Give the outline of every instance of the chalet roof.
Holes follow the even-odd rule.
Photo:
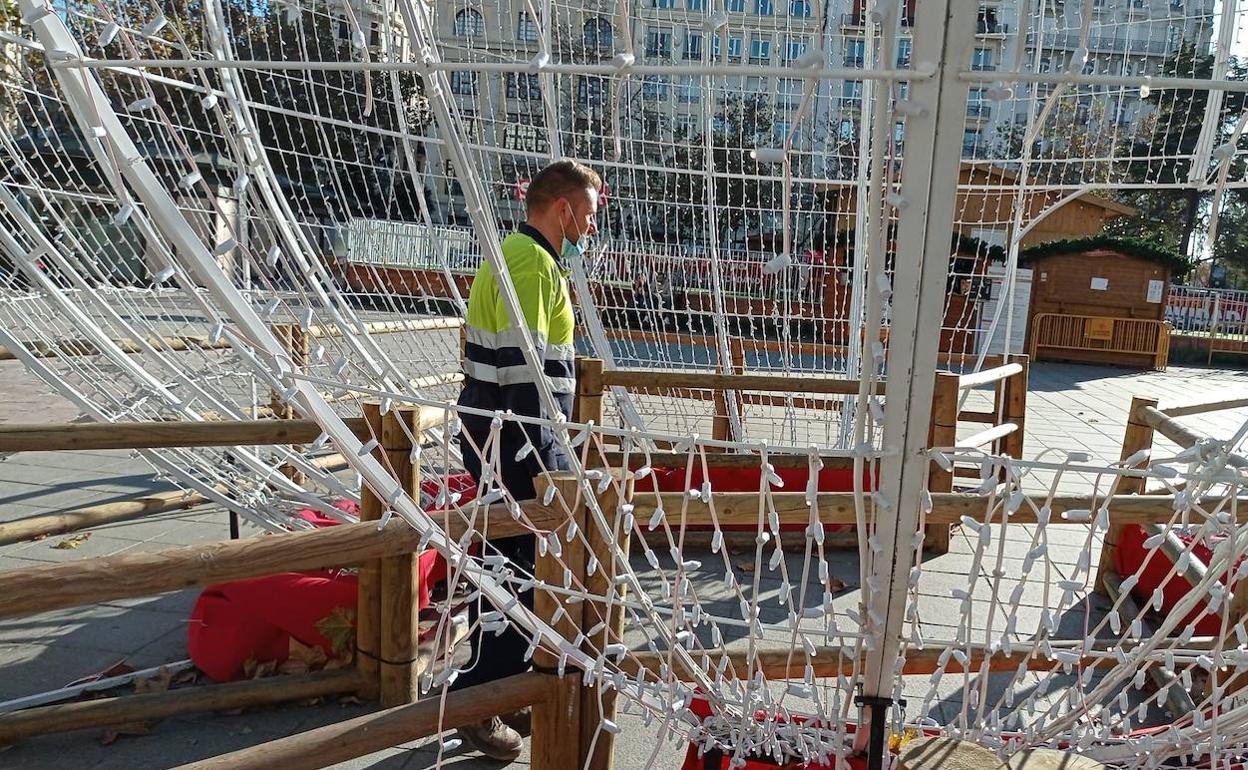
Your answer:
[[[1100,251],[1110,251],[1163,265],[1171,270],[1174,277],[1179,278],[1185,276],[1193,267],[1191,262],[1179,254],[1159,247],[1152,243],[1135,238],[1099,235],[1083,238],[1051,241],[1035,245],[1022,250],[1019,255],[1019,264],[1026,264],[1055,255],[1086,253]]]

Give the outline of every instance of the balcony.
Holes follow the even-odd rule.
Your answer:
[[[864,58],[861,56],[854,56],[848,55],[844,57],[844,67],[851,68],[862,68],[864,65]]]
[[[841,14],[841,27],[851,29],[861,29],[865,27],[867,23],[865,15],[858,13]],[[899,20],[902,28],[908,28],[912,27],[914,22],[912,17],[903,12],[900,16]]]
[[[976,34],[980,36],[1004,36],[1009,34],[1009,25],[990,20],[980,19],[977,22]]]
[[[1168,54],[1171,49],[1164,41],[1090,34],[1088,38],[1088,49],[1090,53],[1138,54],[1159,56]],[[1048,48],[1075,51],[1079,46],[1079,35],[1075,33],[1048,33],[1043,36],[1043,47]],[[1036,47],[1038,36],[1033,32],[1027,35],[1027,46]]]

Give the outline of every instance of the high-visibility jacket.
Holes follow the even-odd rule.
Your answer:
[[[502,254],[539,361],[543,362],[543,375],[564,417],[571,418],[575,387],[574,313],[566,275],[554,249],[535,228],[525,224],[502,241]],[[492,265],[485,261],[474,278],[469,293],[463,365],[465,381],[458,401],[459,405],[488,410],[511,411],[518,415],[552,418],[541,406],[536,385],[536,374],[527,363],[522,352],[520,332],[511,323]],[[536,449],[523,460],[528,478],[535,477],[543,465],[548,471],[568,467],[550,429],[536,425],[519,426],[511,422],[504,426],[500,448],[500,464],[510,466],[527,439]],[[463,418],[464,426],[480,445],[488,434],[488,419]]]

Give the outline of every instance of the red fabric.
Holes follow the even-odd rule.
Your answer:
[[[1163,594],[1163,612],[1175,606],[1192,588],[1185,578],[1176,575],[1167,581],[1166,577],[1174,564],[1160,548],[1150,553],[1144,546],[1147,535],[1142,527],[1134,525],[1124,527],[1116,556],[1116,569],[1119,575],[1133,575],[1148,558],[1132,594],[1142,602],[1149,603],[1156,588],[1161,587]],[[1195,624],[1195,633],[1204,636],[1221,634],[1221,619],[1218,613],[1206,615],[1197,622],[1196,617],[1205,611],[1205,604],[1201,603],[1184,619],[1183,624]],[[1212,556],[1212,551],[1205,542],[1194,544],[1192,535],[1182,533],[1177,536],[1192,552],[1193,557],[1207,564]],[[1228,584],[1228,575],[1224,573],[1220,577],[1222,584]],[[1220,540],[1222,536],[1215,536],[1215,541]]]
[[[700,488],[704,480],[700,465],[696,462],[688,485],[685,481],[687,470],[657,468],[646,478],[636,482],[635,490],[643,491],[682,492],[690,488]],[[761,488],[762,468],[709,468],[709,478],[713,490],[729,492],[756,492]],[[851,469],[821,469],[818,478],[818,487],[820,492],[848,492],[854,490],[854,475]],[[809,468],[782,468],[775,471],[784,483],[778,491],[805,491],[809,476]],[[874,482],[868,471],[864,471],[863,488],[868,492],[873,491],[878,480],[878,471]],[[753,525],[728,525],[721,527],[725,531],[753,531]],[[805,528],[805,523],[781,524],[782,531],[799,531]],[[835,525],[827,527],[830,532],[852,529],[854,525]],[[712,529],[708,526],[689,526],[691,530]]]
[[[358,581],[356,575],[330,571],[314,571],[302,573],[288,573],[206,586],[196,601],[188,626],[188,652],[195,666],[216,682],[243,679],[246,660],[283,662],[288,658],[291,637],[308,646],[319,646],[332,657],[331,643],[316,629],[317,623],[340,609],[356,610]],[[432,587],[446,578],[446,562],[433,550],[419,554],[419,609],[427,608]],[[448,477],[448,488],[462,494],[461,502],[473,499],[477,488],[468,473]],[[335,526],[341,522],[309,507],[293,515],[318,527]],[[360,508],[353,500],[339,500],[333,507],[357,516]],[[436,481],[422,482],[422,495],[430,499],[439,492]]]

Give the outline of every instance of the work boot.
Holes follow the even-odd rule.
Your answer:
[[[500,718],[504,724],[514,730],[523,737],[531,734],[531,717],[532,711],[531,707],[527,706],[519,710],[506,714],[500,715]]]
[[[504,723],[500,717],[496,716],[484,721],[460,727],[456,732],[467,747],[476,751],[491,759],[506,762],[515,761],[520,755],[523,748],[523,741],[519,733]]]

